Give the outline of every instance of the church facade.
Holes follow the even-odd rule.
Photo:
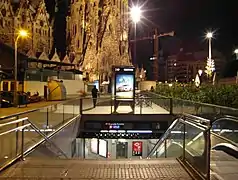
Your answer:
[[[19,39],[18,44],[18,48],[20,52],[26,54],[30,51],[34,53],[34,54],[42,52],[49,54],[52,48],[53,44],[53,23],[46,9],[46,6],[44,0],[1,0],[0,3],[0,42],[9,46],[14,47],[14,43],[17,36],[18,30],[23,29],[29,33],[29,37],[23,39]]]
[[[130,65],[128,45],[128,20],[129,18],[127,1],[119,0],[71,0],[69,14],[67,18],[67,44],[69,56],[75,60],[82,71],[88,73],[91,81],[99,79],[102,81],[111,74],[112,66],[123,65]]]

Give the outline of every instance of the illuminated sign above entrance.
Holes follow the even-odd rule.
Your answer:
[[[135,72],[135,68],[133,67],[115,67],[114,70],[116,72]]]

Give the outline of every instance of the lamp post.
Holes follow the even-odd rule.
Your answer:
[[[235,49],[234,53],[236,54],[236,60],[238,60],[238,49]],[[238,82],[238,72],[237,70],[236,79],[236,85]]]
[[[135,6],[131,8],[131,13],[130,11],[132,21],[134,22],[134,41],[135,39],[134,48],[134,64],[136,64],[136,27],[138,22],[140,21],[141,17],[141,8],[137,6]]]
[[[20,38],[24,38],[28,36],[28,32],[25,30],[19,30],[19,33],[18,31],[17,36],[15,40],[15,54],[14,61],[15,59],[14,64],[14,79],[15,83],[13,84],[15,84],[14,91],[14,104],[16,107],[18,103],[17,98],[17,82],[18,78],[17,80],[18,68],[18,52],[17,54],[18,50],[18,41]]]
[[[234,53],[236,54],[236,60],[238,60],[238,49],[235,49]]]
[[[212,54],[212,51],[211,42],[213,35],[213,33],[212,32],[208,32],[206,36],[209,42],[209,58],[211,61],[212,56],[211,58]]]
[[[206,35],[207,40],[208,38],[209,48],[209,54],[207,62],[206,71],[207,74],[209,78],[212,77],[212,74],[215,69],[214,59],[213,61],[212,58],[212,42],[213,34],[212,32],[208,32]]]

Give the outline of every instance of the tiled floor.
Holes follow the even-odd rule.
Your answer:
[[[191,178],[187,173],[175,159],[143,160],[131,160],[133,161],[125,160],[108,161],[86,160],[55,160],[43,159],[39,160],[33,159],[27,159],[26,161],[18,163],[5,172],[1,176],[0,174],[0,179],[4,178],[15,179],[60,179],[64,180],[69,179],[87,180],[90,179],[112,180],[116,179],[120,180],[125,179],[162,180],[170,180],[174,179],[179,180],[190,180]]]

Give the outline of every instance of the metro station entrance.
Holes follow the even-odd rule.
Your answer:
[[[172,116],[168,115],[140,115],[120,114],[114,115],[112,114],[108,115],[102,114],[103,115],[82,115],[80,123],[80,129],[79,133],[77,137],[77,156],[86,159],[142,159],[147,158],[148,154],[160,138],[168,128],[172,120]]]

